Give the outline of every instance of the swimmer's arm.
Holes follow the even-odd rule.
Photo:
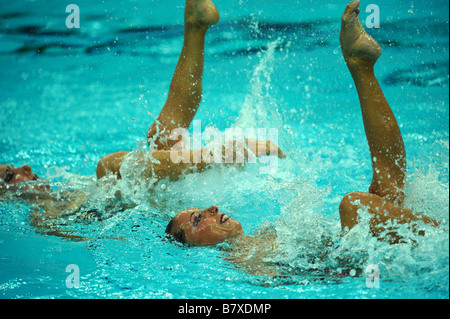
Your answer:
[[[175,179],[190,169],[196,172],[200,172],[204,170],[212,164],[217,163],[214,159],[210,149],[204,148],[203,150],[183,151],[161,150],[154,151],[152,154],[156,162],[147,157],[142,156],[138,159],[146,169],[143,172],[144,178],[148,177],[167,178]],[[276,154],[281,158],[285,158],[286,156],[279,147],[270,141],[258,141],[251,139],[246,139],[247,148],[235,141],[230,142],[222,146],[221,153],[222,158],[218,163],[243,164],[236,159],[248,160],[249,154],[248,149],[257,157],[268,155]],[[129,152],[122,151],[105,156],[98,162],[97,169],[97,178],[101,179],[110,172],[115,175],[120,179],[121,177],[120,171],[121,165],[125,157]]]
[[[74,193],[64,192],[60,194],[62,199],[58,199],[54,196],[46,198],[40,199],[38,206],[32,206],[30,210],[31,214],[29,218],[30,224],[35,227],[37,232],[42,234],[56,236],[70,239],[71,240],[79,241],[90,240],[87,238],[83,237],[81,231],[64,229],[52,223],[51,221],[65,213],[73,213],[86,201],[86,195],[81,192],[72,192]]]
[[[184,173],[189,169],[199,172],[207,168],[210,164],[195,159],[202,151],[185,151],[183,156],[179,155],[177,151],[157,150],[152,153],[153,160],[148,156],[140,156],[138,159],[144,169],[142,170],[143,178],[153,177],[162,178],[170,177],[168,178],[175,179]],[[121,179],[120,169],[125,156],[130,152],[117,152],[104,157],[98,162],[96,175],[99,180],[104,177],[109,173],[116,175],[118,179]]]
[[[32,226],[36,228],[36,232],[47,235],[55,236],[72,240],[77,241],[86,241],[90,239],[82,236],[81,235],[81,231],[71,230],[62,229],[52,225],[44,220],[41,212],[37,209],[33,209],[30,218],[30,222]],[[57,216],[60,212],[56,213],[49,213],[53,216]],[[48,214],[48,211],[45,211],[46,215]]]

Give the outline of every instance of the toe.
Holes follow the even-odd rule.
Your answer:
[[[358,15],[360,12],[359,6],[360,4],[360,0],[357,0],[353,1],[348,4],[342,17],[342,21],[345,22],[353,21]]]

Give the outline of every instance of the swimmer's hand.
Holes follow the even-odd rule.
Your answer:
[[[232,152],[234,153],[239,152],[244,153],[245,159],[250,160],[253,156],[259,157],[263,156],[276,155],[280,158],[285,158],[286,156],[282,150],[275,144],[270,141],[262,140],[264,141],[259,141],[252,139],[246,138],[245,141],[246,145],[245,146],[243,140],[238,141],[234,140],[231,140],[225,143],[222,148],[224,158],[228,153]],[[233,156],[236,158],[236,155]]]
[[[258,157],[272,155],[276,155],[280,158],[286,158],[286,156],[284,152],[277,145],[270,141],[259,141],[252,139],[246,139],[246,142],[249,150]]]

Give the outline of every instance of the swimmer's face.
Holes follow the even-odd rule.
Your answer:
[[[40,180],[38,176],[32,172],[31,167],[27,165],[18,168],[14,168],[14,166],[10,165],[0,165],[0,177],[6,184],[15,186],[27,181]]]
[[[195,209],[188,209],[180,212],[174,219],[174,224],[172,228],[172,233],[175,232],[181,228],[184,229],[186,243],[198,246],[214,245],[239,235],[243,234],[243,230],[239,222],[220,212],[217,206],[213,206],[205,210]]]

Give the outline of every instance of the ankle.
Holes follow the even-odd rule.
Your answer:
[[[346,59],[347,66],[352,73],[355,72],[373,72],[375,63],[371,61],[362,60],[362,59],[354,57]]]
[[[189,19],[187,18],[184,23],[185,31],[190,32],[199,32],[206,33],[210,26],[199,22],[198,20],[193,19]]]

